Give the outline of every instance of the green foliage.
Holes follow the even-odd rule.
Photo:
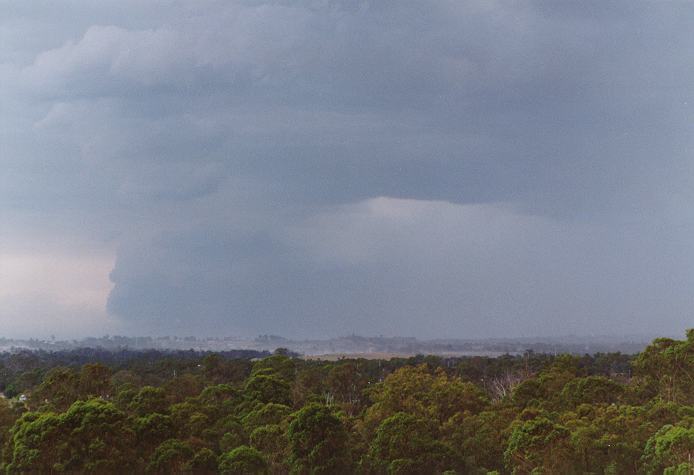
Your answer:
[[[576,356],[527,353],[519,356],[446,358],[427,356],[387,360],[304,361],[282,352],[254,362],[221,354],[195,353],[104,356],[11,354],[0,354],[0,385],[8,399],[0,399],[0,445],[5,473],[151,473],[354,474],[563,474],[688,474],[694,472],[694,331],[689,331],[685,340],[657,339],[638,356],[607,354]]]
[[[65,367],[57,367],[49,371],[44,378],[42,383],[33,392],[31,398],[31,403],[32,407],[37,407],[46,404],[58,411],[66,410],[69,406],[79,398],[79,377],[73,369]]]
[[[312,402],[319,402],[323,395],[327,395],[334,399],[335,395],[331,393],[326,387],[326,373],[329,368],[323,365],[311,364],[311,365],[298,369],[296,375],[292,388],[292,398],[296,406],[302,406]]]
[[[189,462],[193,457],[194,452],[192,448],[188,443],[175,439],[169,439],[157,447],[150,459],[147,469],[148,473],[162,474],[181,473],[184,468],[188,466]]]
[[[571,463],[571,451],[569,443],[570,432],[564,427],[554,423],[545,416],[539,415],[528,420],[522,421],[517,421],[509,439],[508,445],[504,454],[507,465],[512,469],[513,473],[530,473],[535,471],[553,473],[570,473]]]
[[[162,386],[169,397],[170,400],[177,402],[184,401],[189,398],[197,396],[204,388],[204,382],[202,378],[197,375],[188,374],[184,374],[175,377],[169,380]]]
[[[658,338],[634,360],[634,368],[637,375],[643,377],[649,381],[653,381],[658,390],[658,394],[665,400],[685,404],[694,404],[694,333],[691,329],[687,333],[687,340],[681,341],[665,338]]]
[[[20,391],[17,388],[15,384],[9,383],[5,388],[4,393],[5,397],[9,398],[13,398],[19,395]]]
[[[292,411],[288,406],[281,404],[273,403],[269,403],[259,407],[245,415],[242,421],[242,423],[246,433],[251,433],[255,428],[271,424],[280,424]]]
[[[226,453],[221,456],[219,466],[220,473],[224,474],[243,475],[263,475],[268,473],[268,464],[261,452],[254,448],[246,446],[240,446],[231,451]]]
[[[220,442],[220,447],[222,451],[228,451],[246,443],[247,435],[241,424],[235,416],[230,415],[221,419],[215,424],[214,429],[215,432],[222,435]]]
[[[139,415],[145,415],[151,413],[165,413],[168,407],[168,403],[165,391],[161,388],[149,386],[145,386],[136,394],[129,405],[129,409],[133,412]]]
[[[508,408],[498,408],[494,410],[488,410],[478,414],[460,413],[448,420],[441,428],[442,438],[450,447],[457,451],[456,459],[465,461],[465,465],[469,472],[484,471],[494,469],[503,470],[503,454],[508,441],[509,434],[509,426],[516,416],[515,412]]]
[[[273,375],[261,374],[257,374],[250,377],[246,383],[245,388],[245,394],[249,399],[263,403],[274,403],[289,406],[292,404],[291,393],[291,387],[289,383],[282,379]]]
[[[218,458],[213,451],[208,448],[201,448],[186,465],[184,468],[184,472],[189,472],[195,475],[207,475],[216,474],[218,471]]]
[[[123,388],[123,386],[127,386],[131,388],[142,386],[142,378],[137,374],[131,370],[121,370],[114,373],[111,377],[111,386],[119,390]]]
[[[541,384],[538,380],[533,378],[523,381],[514,388],[512,394],[512,402],[522,409],[530,406],[534,406],[538,405],[540,401],[546,397],[545,392]]]
[[[363,400],[363,392],[368,383],[368,376],[358,365],[353,362],[347,362],[336,365],[330,370],[326,379],[326,384],[330,392],[338,401],[348,405],[352,408],[356,409],[360,406]]]
[[[250,445],[259,450],[267,456],[269,467],[271,473],[286,473],[290,470],[287,463],[288,453],[288,441],[285,429],[278,425],[267,425],[256,428],[250,435]]]
[[[676,466],[668,467],[663,470],[663,475],[691,475],[694,471],[694,463],[684,462]]]
[[[449,377],[441,368],[432,374],[426,365],[421,365],[414,367],[402,367],[387,377],[384,382],[372,390],[371,397],[374,403],[367,411],[366,419],[369,424],[376,424],[390,416],[400,412],[415,415],[424,419],[431,419],[441,423],[458,413],[466,411],[472,413],[478,413],[488,406],[489,400],[482,390],[472,383],[463,381],[457,377]]]
[[[216,354],[210,354],[205,357],[202,362],[203,372],[205,379],[216,384],[239,382],[246,378],[249,372],[250,366],[246,360],[227,360]]]
[[[258,361],[254,364],[251,372],[251,376],[264,375],[271,375],[290,383],[295,380],[296,370],[296,365],[294,360],[282,354],[277,354]]]
[[[173,432],[173,425],[170,416],[163,415],[158,413],[151,413],[144,416],[136,418],[132,421],[132,426],[136,436],[137,440],[138,451],[145,457],[152,450],[165,440],[170,439]]]
[[[333,474],[350,473],[352,466],[349,448],[347,431],[343,423],[328,407],[317,404],[310,404],[293,414],[293,418],[288,428],[288,435],[290,455],[290,464],[293,473],[302,474]]]
[[[10,432],[10,450],[7,468],[8,472],[49,472],[60,471],[106,473],[121,473],[132,465],[134,459],[132,443],[135,437],[127,426],[126,415],[117,409],[113,404],[95,399],[75,402],[65,413],[27,413],[19,419]]]
[[[219,448],[223,451],[229,451],[235,448],[240,446],[244,442],[244,438],[235,432],[225,432],[222,436],[219,442]]]
[[[676,473],[688,464],[691,464],[694,453],[694,428],[668,424],[661,428],[647,441],[643,457],[648,473],[659,473],[668,468],[672,473]]]
[[[234,401],[238,402],[239,398],[239,391],[230,385],[226,384],[217,384],[219,385],[208,386],[201,392],[199,398],[200,402],[210,404],[220,404],[226,401]]]
[[[285,431],[278,425],[267,425],[257,428],[250,434],[250,441],[251,445],[267,453],[270,452],[279,452],[287,444],[281,439],[285,438]]]
[[[437,439],[436,428],[431,422],[403,412],[394,415],[383,421],[377,430],[369,451],[370,465],[376,472],[399,473],[423,473],[432,472],[437,473],[457,465],[453,451],[446,445]]]
[[[79,392],[81,396],[92,397],[108,397],[111,393],[111,383],[112,371],[107,367],[98,363],[92,363],[83,366],[79,374]]]
[[[619,383],[602,376],[591,376],[589,377],[573,379],[566,384],[560,394],[561,399],[567,404],[574,406],[581,404],[610,404],[618,402],[623,392],[623,387]]]

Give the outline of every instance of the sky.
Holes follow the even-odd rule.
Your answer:
[[[351,1],[73,0],[0,1],[0,335],[72,338],[108,334],[247,336],[273,334],[294,338],[327,338],[346,334],[462,338],[570,335],[679,334],[694,324],[694,5],[685,1]]]

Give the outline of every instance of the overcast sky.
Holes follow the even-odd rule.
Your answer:
[[[327,337],[349,334],[436,337],[536,336],[578,334],[680,334],[694,323],[694,2],[659,1],[314,1],[6,0],[0,5],[0,335],[77,337],[106,334],[284,335],[290,337]]]

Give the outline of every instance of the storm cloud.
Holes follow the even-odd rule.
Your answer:
[[[692,109],[694,98],[694,5],[684,2],[540,2],[442,1],[438,2],[222,1],[76,2],[3,3],[0,38],[0,322],[10,333],[79,335],[111,332],[161,334],[279,334],[295,337],[335,336],[347,333],[459,337],[619,333],[681,333],[694,312]]]

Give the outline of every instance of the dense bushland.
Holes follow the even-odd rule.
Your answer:
[[[6,397],[0,401],[0,439],[3,469],[9,473],[120,473],[347,474],[514,473],[609,474],[659,473],[684,474],[694,471],[694,331],[689,331],[685,340],[657,339],[640,355],[602,354],[580,356],[525,353],[521,356],[445,358],[431,356],[388,360],[305,361],[279,350],[274,355],[240,354],[76,351],[57,353],[7,353],[0,356],[0,386]]]

